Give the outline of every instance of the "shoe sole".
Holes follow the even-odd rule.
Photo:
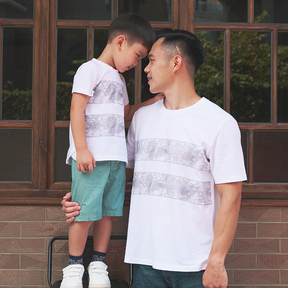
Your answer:
[[[87,288],[111,288],[111,285],[109,284],[89,284],[89,287]]]

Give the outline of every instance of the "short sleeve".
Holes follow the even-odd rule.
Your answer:
[[[245,170],[243,153],[241,143],[241,136],[239,128],[237,123],[235,119],[231,117],[224,122],[221,126],[214,143],[212,148],[208,156],[210,162],[211,168],[211,172],[214,178],[216,184],[219,184],[235,182],[244,181],[247,179]]]
[[[120,77],[123,82],[123,96],[124,106],[128,105],[129,103],[129,99],[127,90],[125,78],[119,73]]]
[[[74,77],[72,91],[73,94],[74,92],[84,94],[89,96],[93,96],[93,90],[97,85],[99,81],[100,77],[99,72],[89,61],[81,65],[78,69]]]
[[[135,159],[135,120],[135,114],[134,116],[131,123],[129,128],[128,133],[126,140],[127,146],[128,162],[125,168],[134,169]]]

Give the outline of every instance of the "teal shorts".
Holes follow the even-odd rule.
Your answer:
[[[81,207],[80,214],[76,217],[74,221],[82,222],[83,221],[96,221],[102,218],[102,216],[123,216],[123,208],[125,192],[125,163],[120,161],[100,161],[96,162],[96,167],[93,167],[93,173],[88,172],[84,173],[78,171],[76,161],[73,159],[71,168],[72,174],[72,201],[78,203]]]

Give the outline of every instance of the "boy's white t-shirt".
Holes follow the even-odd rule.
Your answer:
[[[134,168],[134,172],[125,258],[125,262],[152,266],[156,269],[172,271],[198,271],[205,270],[214,235],[214,223],[219,204],[219,197],[215,184],[242,181],[246,180],[246,175],[238,125],[234,118],[216,105],[202,97],[197,103],[189,107],[177,110],[167,110],[161,100],[152,105],[141,108],[136,112],[132,121],[127,138],[128,162],[127,168]]]
[[[93,58],[93,59],[81,65],[78,69],[74,77],[72,92],[88,95],[89,99],[84,113],[85,115],[86,137],[88,148],[94,156],[96,161],[103,161],[114,160],[127,162],[127,153],[125,135],[124,108],[129,102],[125,81],[123,76],[116,70],[105,63]],[[70,124],[69,135],[70,146],[67,154],[66,163],[71,164],[72,157],[76,161],[76,150]]]

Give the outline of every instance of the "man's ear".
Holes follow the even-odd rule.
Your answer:
[[[121,48],[126,41],[126,39],[124,35],[120,35],[116,37],[116,44],[119,51],[120,51]]]
[[[179,55],[177,55],[173,57],[173,61],[174,69],[175,71],[179,69],[183,64],[183,58]]]

